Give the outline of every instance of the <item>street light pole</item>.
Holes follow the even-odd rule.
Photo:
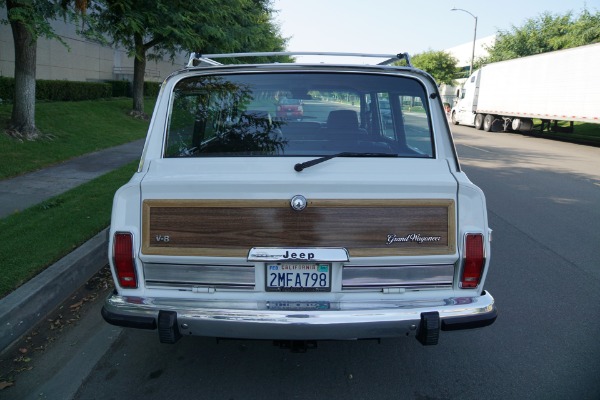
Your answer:
[[[451,11],[462,11],[467,13],[473,17],[475,21],[474,28],[474,32],[472,50],[471,62],[470,64],[469,75],[470,77],[473,71],[474,58],[475,48],[477,29],[477,16],[466,10],[458,8],[452,8]]]

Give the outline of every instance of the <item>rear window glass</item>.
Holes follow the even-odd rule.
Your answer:
[[[284,97],[279,100],[279,104],[288,105],[301,105],[302,103],[302,101],[298,99],[289,99],[285,97]]]
[[[345,152],[396,154],[402,157],[433,157],[433,140],[426,96],[423,86],[416,80],[406,77],[370,74],[346,73],[260,73],[256,74],[206,75],[183,79],[176,84],[173,94],[164,157],[290,156],[322,156]]]

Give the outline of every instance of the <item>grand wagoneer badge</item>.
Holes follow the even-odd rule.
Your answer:
[[[400,237],[394,234],[388,234],[386,244],[390,245],[394,243],[413,242],[421,243],[430,242],[438,242],[441,240],[441,236],[422,236],[417,233],[413,233],[408,235]]]

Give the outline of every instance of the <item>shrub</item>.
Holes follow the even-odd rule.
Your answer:
[[[85,82],[58,80],[36,80],[36,100],[63,101],[71,101],[90,100],[102,98],[119,97],[132,97],[132,87],[131,82],[122,80],[112,80],[104,82]],[[14,78],[4,77],[0,77],[0,102],[12,102],[14,98]],[[144,82],[144,96],[156,98],[160,89],[160,83],[156,82]]]
[[[112,97],[132,97],[132,83],[128,81],[122,80],[111,80],[105,82],[112,85]],[[144,97],[157,97],[160,87],[160,83],[156,82],[144,82]]]
[[[14,97],[14,79],[12,78],[0,77],[0,99],[4,102],[12,102]]]
[[[110,84],[94,82],[84,82],[57,80],[36,80],[36,100],[65,101],[71,101],[88,100],[111,97],[112,88]],[[14,98],[14,78],[0,77],[0,98],[4,101],[12,102]]]
[[[38,80],[36,83],[36,100],[66,101],[73,101],[88,100],[111,97],[112,91],[111,85],[106,83],[90,82],[62,81]]]
[[[124,80],[108,80],[110,81],[104,81],[112,86],[112,97],[132,97],[131,90],[131,82]]]
[[[144,82],[144,97],[157,97],[158,93],[160,89],[160,83],[158,82]]]

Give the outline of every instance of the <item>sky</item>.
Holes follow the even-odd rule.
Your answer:
[[[522,26],[527,19],[535,17],[546,11],[556,14],[562,14],[572,10],[576,16],[585,8],[592,12],[600,11],[600,0],[409,0],[274,0],[275,18],[284,37],[289,38],[287,51],[307,51],[396,54],[405,51],[412,55],[430,50],[438,51],[473,42],[475,19],[465,11],[449,11],[453,8],[464,9],[477,17],[477,39],[493,35],[499,30],[510,30],[512,26]],[[322,61],[322,57],[296,57],[299,62]]]

